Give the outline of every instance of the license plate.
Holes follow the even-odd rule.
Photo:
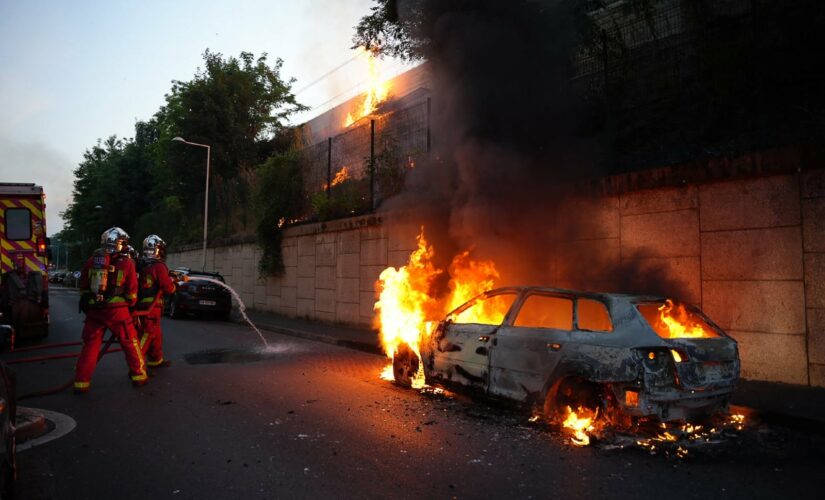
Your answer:
[[[199,305],[210,306],[214,306],[216,305],[216,301],[208,300],[199,300]]]
[[[714,363],[704,364],[704,373],[705,377],[716,379],[724,379],[730,377],[730,367],[726,364]]]

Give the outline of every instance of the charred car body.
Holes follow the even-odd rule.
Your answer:
[[[420,348],[426,381],[448,386],[468,387],[489,396],[540,407],[549,418],[566,406],[584,406],[627,417],[656,417],[664,421],[709,415],[727,409],[728,400],[738,381],[740,364],[736,342],[697,309],[662,298],[532,287],[515,287],[492,290],[476,297],[448,314]],[[419,358],[408,348],[403,348],[394,356],[393,367],[396,382],[408,383],[419,369]]]

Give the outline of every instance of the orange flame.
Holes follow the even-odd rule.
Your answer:
[[[402,344],[409,346],[418,357],[423,376],[423,366],[420,353],[421,342],[431,333],[431,319],[437,304],[429,292],[433,281],[441,272],[432,263],[434,249],[426,243],[422,229],[417,239],[418,243],[417,249],[411,254],[408,264],[399,268],[388,267],[379,275],[378,288],[379,297],[374,307],[377,313],[376,321],[381,333],[381,345],[391,361]]]
[[[436,324],[444,315],[473,297],[494,287],[494,281],[500,276],[492,261],[476,261],[470,258],[470,251],[462,252],[454,258],[449,268],[449,294],[443,299],[437,299],[431,289],[434,279],[444,272],[433,265],[434,249],[426,242],[423,228],[417,238],[417,248],[410,256],[408,263],[400,268],[389,267],[380,274],[377,286],[379,296],[374,308],[376,312],[376,325],[380,330],[381,345],[391,361],[401,345],[406,344],[419,357],[419,372],[412,386],[424,387],[425,383],[420,351],[422,343],[428,340]],[[510,306],[491,299],[481,307],[468,310],[469,315],[462,315],[462,321],[473,322],[484,322],[490,318],[498,318],[502,316],[500,308]],[[383,373],[381,378],[393,380],[391,365]]]
[[[329,185],[331,187],[337,186],[347,180],[352,179],[348,166],[344,166],[337,172]],[[328,189],[328,185],[326,182],[322,184],[322,190],[324,191]]]
[[[446,313],[453,310],[479,294],[494,288],[496,279],[500,277],[493,261],[474,261],[469,256],[471,251],[467,250],[455,256],[449,268],[451,279],[449,283],[450,294],[447,302]],[[462,322],[487,324],[495,322],[495,318],[501,318],[509,306],[509,302],[505,303],[494,299],[485,302],[462,313]],[[502,307],[506,310],[501,311]]]
[[[360,107],[353,112],[348,113],[345,122],[345,127],[348,127],[358,120],[373,113],[381,103],[387,99],[389,92],[389,82],[382,79],[380,66],[377,57],[371,52],[362,47],[357,48],[358,53],[365,55],[368,66],[368,87],[363,101]]]
[[[572,433],[571,442],[577,446],[588,446],[590,443],[590,437],[588,433],[594,430],[593,424],[596,418],[596,412],[592,412],[586,409],[580,408],[574,412],[569,406],[566,407],[567,415],[561,426]]]
[[[657,328],[657,333],[665,333],[664,338],[709,338],[718,337],[718,334],[715,332],[699,318],[689,314],[684,305],[680,304],[676,305],[672,300],[667,299],[665,303],[658,308],[659,311],[658,322],[662,328]]]
[[[332,179],[331,186],[336,186],[351,178],[349,170],[347,166],[344,166],[340,171],[336,173],[335,177]]]

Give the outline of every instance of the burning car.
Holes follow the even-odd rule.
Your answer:
[[[468,388],[488,396],[517,402],[540,408],[547,417],[565,419],[564,409],[586,409],[594,414],[624,417],[655,417],[663,421],[680,420],[710,415],[725,410],[739,377],[740,365],[737,343],[695,307],[658,297],[586,292],[540,287],[507,287],[482,293],[450,312],[420,344],[420,354],[408,345],[401,345],[393,357],[393,374],[395,381],[403,385],[412,385],[419,379],[445,386]]]

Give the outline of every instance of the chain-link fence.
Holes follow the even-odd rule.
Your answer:
[[[813,0],[786,2],[775,0],[663,0],[636,3],[642,7],[633,10],[630,2],[619,3],[593,14],[601,36],[582,48],[575,58],[573,83],[601,112],[604,128],[613,143],[611,163],[621,169],[680,162],[759,149],[817,141],[825,131],[822,59],[824,3]]]
[[[324,219],[354,215],[370,212],[384,200],[401,191],[406,171],[428,153],[430,136],[429,125],[429,99],[424,99],[409,106],[360,120],[338,135],[304,148],[300,155],[307,204],[304,217]]]

